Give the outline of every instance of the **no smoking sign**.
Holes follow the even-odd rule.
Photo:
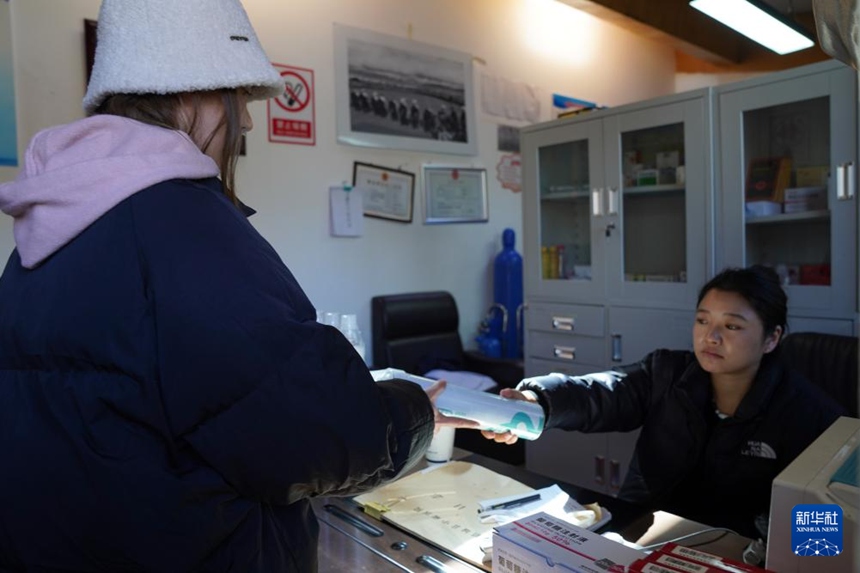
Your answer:
[[[279,72],[285,83],[285,89],[282,94],[268,101],[268,123],[269,141],[273,142],[309,145],[315,145],[315,123],[313,71],[308,69],[278,64],[272,64]]]

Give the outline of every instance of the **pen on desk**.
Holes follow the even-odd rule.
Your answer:
[[[508,509],[526,504],[541,499],[541,493],[536,493],[528,496],[507,501],[502,503],[495,504],[487,508],[485,511],[501,509]]]

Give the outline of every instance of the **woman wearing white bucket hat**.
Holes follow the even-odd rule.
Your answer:
[[[313,495],[358,493],[395,478],[424,454],[436,425],[465,425],[464,421],[440,418],[429,400],[442,386],[423,392],[417,385],[394,381],[375,383],[352,346],[336,329],[316,323],[314,308],[277,253],[246,220],[248,209],[235,198],[233,175],[242,131],[252,127],[245,102],[282,93],[282,79],[269,62],[238,0],[104,0],[99,16],[99,43],[84,106],[90,117],[36,134],[28,149],[18,180],[0,186],[0,209],[13,217],[16,246],[0,280],[0,571],[315,571],[318,527],[308,500]]]

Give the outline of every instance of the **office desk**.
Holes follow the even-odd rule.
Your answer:
[[[319,573],[363,572],[374,573],[402,572],[406,571],[444,573],[484,573],[480,569],[414,537],[408,533],[387,523],[378,521],[367,516],[351,498],[318,498],[313,501],[313,507],[320,522],[319,553]],[[537,489],[556,484],[581,504],[596,502],[611,512],[612,520],[598,532],[614,531],[621,534],[626,540],[643,545],[662,542],[707,527],[663,512],[651,512],[639,506],[600,493],[557,481],[493,459],[456,449],[454,458],[480,465]],[[749,540],[741,537],[712,534],[689,540],[700,549],[739,560]],[[423,469],[427,464],[422,462],[413,471]],[[701,544],[714,539],[713,543]]]
[[[313,506],[320,522],[320,535],[319,550],[320,562],[319,573],[338,573],[346,571],[364,571],[376,573],[401,572],[405,571],[426,572],[476,573],[482,570],[432,546],[391,525],[369,518],[351,498],[320,498],[313,501]],[[598,502],[612,513],[612,519],[607,527],[613,530],[632,524],[644,516],[642,508],[611,497],[557,481],[499,461],[457,449],[454,458],[480,465],[537,489],[557,484],[580,503]],[[413,471],[422,469],[428,465],[423,461]],[[432,560],[423,559],[426,565],[418,562],[424,555]]]

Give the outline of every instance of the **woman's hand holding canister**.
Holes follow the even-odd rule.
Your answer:
[[[531,391],[521,391],[510,388],[503,388],[499,394],[500,397],[508,399],[525,401],[527,402],[538,403],[537,395]],[[500,433],[487,430],[480,431],[484,437],[499,443],[513,444],[518,441],[518,436],[509,431]]]

